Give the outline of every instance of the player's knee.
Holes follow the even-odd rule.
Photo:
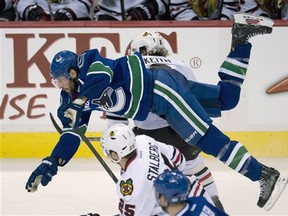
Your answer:
[[[226,110],[230,110],[236,107],[239,101],[240,97],[241,87],[233,84],[234,83],[220,81],[218,84],[220,87],[220,93],[219,97],[220,97],[221,110],[225,111]]]

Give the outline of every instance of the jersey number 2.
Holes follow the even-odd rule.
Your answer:
[[[118,205],[119,211],[120,211],[122,215],[129,216],[134,216],[135,214],[135,210],[134,212],[135,206],[136,205],[126,204],[125,203],[122,199],[120,199],[119,206]]]

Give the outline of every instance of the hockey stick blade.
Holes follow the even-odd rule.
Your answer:
[[[119,181],[112,171],[105,162],[94,147],[85,135],[78,129],[74,129],[73,132],[77,133],[82,139],[98,160],[110,176],[116,184]],[[53,113],[49,113],[50,118],[53,125],[59,134],[62,134],[62,130],[57,123],[54,118],[52,114]]]
[[[263,209],[267,211],[269,211],[275,204],[285,189],[287,185],[288,181],[288,177],[282,177],[280,176],[275,185],[275,187],[269,199],[265,205],[264,205]]]

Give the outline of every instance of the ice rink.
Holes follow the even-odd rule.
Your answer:
[[[90,159],[74,159],[65,167],[59,169],[58,173],[46,187],[40,187],[36,193],[28,193],[25,189],[25,184],[30,174],[36,167],[40,163],[41,159],[0,159],[1,166],[0,179],[0,188],[1,192],[0,203],[0,215],[78,215],[91,212],[96,212],[102,215],[112,215],[117,213],[117,207],[118,201],[115,191],[115,185],[110,177],[101,166],[97,159],[92,158]],[[252,182],[239,174],[228,168],[214,158],[205,158],[206,164],[212,172],[218,188],[221,200],[228,214],[233,215],[288,215],[288,190],[287,188],[273,208],[268,213],[256,206],[259,194],[259,182]],[[288,175],[288,158],[260,158],[259,161],[267,165],[275,167],[284,175]],[[106,160],[108,164],[117,177],[119,170],[118,165],[112,164]]]

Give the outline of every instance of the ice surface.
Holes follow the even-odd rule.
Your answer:
[[[74,159],[65,167],[60,167],[58,173],[46,187],[39,186],[37,193],[28,193],[25,189],[25,184],[30,174],[40,163],[41,159],[0,159],[0,189],[1,193],[0,200],[0,215],[76,215],[85,214],[91,212],[96,212],[102,215],[114,215],[118,213],[117,209],[118,201],[115,190],[115,184],[99,163],[95,157],[90,159]],[[211,170],[217,185],[221,200],[227,213],[231,215],[288,215],[288,187],[273,208],[268,213],[256,205],[259,194],[259,182],[252,182],[224,165],[214,158],[205,158],[206,164]],[[266,165],[275,167],[283,174],[288,175],[288,158],[261,158],[258,160]],[[119,176],[119,167],[105,159],[109,166],[113,171],[118,178]]]

